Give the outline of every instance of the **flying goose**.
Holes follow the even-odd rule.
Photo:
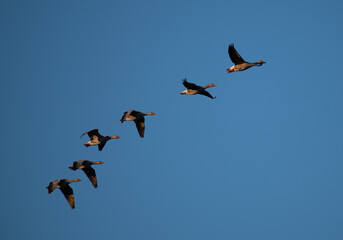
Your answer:
[[[229,56],[231,60],[235,65],[227,69],[226,71],[229,73],[236,71],[243,71],[253,66],[262,66],[265,62],[261,60],[260,60],[254,63],[249,63],[244,60],[236,50],[234,47],[234,44],[230,44],[228,48],[228,50]]]
[[[95,145],[99,145],[98,146],[99,151],[102,151],[107,141],[112,139],[116,139],[120,138],[120,137],[116,135],[109,137],[111,136],[101,136],[103,135],[99,134],[98,129],[94,129],[92,130],[82,134],[80,138],[82,138],[83,135],[88,134],[91,140],[83,145],[86,147],[87,147]]]
[[[71,180],[65,179],[60,179],[53,181],[48,184],[50,185],[46,187],[48,190],[49,195],[52,192],[57,188],[59,188],[68,202],[71,208],[74,209],[75,207],[75,201],[72,188],[68,185],[73,182],[77,182],[81,181],[81,179],[77,179],[79,178]]]
[[[149,115],[157,115],[153,112],[144,113],[142,112],[136,111],[132,109],[131,110],[124,112],[124,114],[120,120],[123,124],[124,121],[134,121],[135,123],[140,136],[142,138],[144,137],[145,127],[145,121],[144,116]]]
[[[77,160],[79,161],[74,161],[72,166],[69,166],[70,169],[76,171],[74,170],[80,169],[84,171],[84,172],[87,176],[94,187],[95,188],[99,187],[98,186],[97,183],[97,179],[95,171],[91,166],[91,165],[96,164],[101,164],[105,163],[101,161],[93,162],[95,161],[81,160]]]
[[[210,87],[214,87],[217,85],[213,84],[209,84],[203,87],[192,83],[187,82],[187,78],[183,79],[183,85],[188,89],[184,91],[179,94],[184,94],[191,95],[200,94],[208,97],[212,99],[216,98],[217,97],[212,97],[212,95],[204,89],[206,89]]]

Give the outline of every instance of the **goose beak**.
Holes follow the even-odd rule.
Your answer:
[[[71,169],[74,167],[72,166],[67,167],[70,169]]]

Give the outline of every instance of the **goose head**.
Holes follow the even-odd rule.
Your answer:
[[[216,85],[212,83],[210,84],[209,84],[202,88],[206,88],[204,89],[211,87],[215,87]]]
[[[259,66],[261,66],[266,63],[267,62],[265,62],[261,60],[260,60],[256,62]]]
[[[76,179],[70,180],[65,180],[69,183],[82,181],[81,179],[77,178]]]

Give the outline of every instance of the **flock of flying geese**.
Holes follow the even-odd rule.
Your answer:
[[[77,178],[72,180],[64,179],[58,179],[49,183],[47,187],[49,194],[57,188],[59,188],[68,202],[71,208],[75,209],[75,201],[72,188],[68,185],[71,183],[80,181],[82,180]],[[229,73],[237,71],[243,71],[254,66],[262,66],[265,62],[261,60],[254,63],[246,62],[235,49],[233,44],[230,44],[228,48],[228,53],[230,58],[234,65],[226,70]],[[120,120],[123,124],[124,121],[134,121],[140,136],[143,139],[145,130],[145,121],[144,117],[148,115],[157,115],[152,112],[145,113],[133,110],[130,110],[125,112]],[[88,177],[94,188],[98,188],[96,174],[92,166],[93,165],[103,164],[105,162],[99,161],[95,162],[86,160],[79,160],[72,163],[74,164],[68,168],[75,171],[75,170],[79,169],[83,170],[87,177]],[[116,135],[112,136],[102,136],[96,128],[81,135],[81,139],[87,133],[90,139],[91,140],[84,144],[85,147],[94,146],[98,145],[98,150],[101,152],[108,140],[115,139],[119,139],[120,137]],[[193,95],[198,94],[206,96],[212,99],[214,99],[210,93],[205,90],[208,88],[216,86],[215,84],[209,84],[203,87],[189,82],[184,78],[183,84],[187,89],[179,94]]]

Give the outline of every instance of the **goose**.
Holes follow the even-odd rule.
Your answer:
[[[98,129],[95,129],[91,130],[82,134],[80,138],[86,134],[90,137],[91,140],[83,145],[86,147],[92,146],[94,145],[98,145],[99,152],[100,151],[102,151],[107,141],[112,139],[116,139],[120,138],[120,137],[116,135],[109,137],[111,136],[101,136],[103,135],[99,134]]]
[[[258,61],[254,63],[250,63],[245,61],[236,50],[234,47],[234,44],[230,44],[228,48],[228,50],[229,56],[231,60],[235,65],[227,69],[226,71],[229,73],[236,71],[243,71],[253,66],[262,66],[265,62],[261,60]]]
[[[212,97],[212,95],[204,89],[206,89],[210,87],[215,87],[216,85],[212,83],[205,86],[204,87],[196,85],[197,84],[187,82],[187,78],[183,79],[183,85],[188,89],[184,91],[179,94],[184,94],[191,95],[200,94],[208,97],[212,99],[214,99],[217,97]]]
[[[156,115],[156,113],[152,112],[145,113],[133,110],[132,108],[131,110],[124,112],[124,114],[120,120],[122,124],[125,121],[134,121],[136,125],[138,132],[141,138],[144,138],[145,126],[145,121],[144,116],[149,115]]]
[[[105,163],[101,161],[93,162],[95,161],[81,160],[77,160],[79,161],[74,161],[72,166],[69,166],[70,169],[76,171],[74,170],[80,169],[84,171],[84,172],[87,176],[94,187],[95,188],[99,187],[98,186],[97,183],[97,179],[95,171],[91,166],[92,165],[97,164],[101,164]]]
[[[75,201],[72,188],[68,185],[73,182],[78,182],[82,180],[77,178],[72,180],[64,179],[58,179],[49,183],[49,186],[46,187],[48,190],[49,195],[52,192],[57,188],[59,188],[68,202],[71,208],[74,209],[75,207]]]

